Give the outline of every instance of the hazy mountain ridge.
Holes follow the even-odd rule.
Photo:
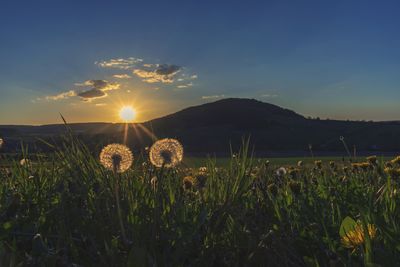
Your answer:
[[[186,152],[228,152],[231,143],[235,148],[240,145],[243,136],[250,136],[256,151],[306,151],[311,143],[314,150],[343,151],[343,145],[339,139],[340,136],[344,136],[347,143],[351,148],[355,145],[358,150],[400,151],[400,122],[368,122],[308,119],[293,111],[252,99],[243,99],[231,98],[187,108],[172,114],[143,123],[139,126],[129,129],[128,144],[137,149],[150,145],[152,141],[151,137],[143,131],[143,126],[153,132],[158,137],[176,137],[185,145]],[[99,146],[111,142],[122,142],[124,124],[100,123],[80,123],[67,125],[90,146]],[[21,138],[25,142],[34,142],[35,137],[58,138],[57,135],[66,131],[65,125],[54,124],[39,126],[0,126],[0,135],[8,141],[7,150],[15,149]]]

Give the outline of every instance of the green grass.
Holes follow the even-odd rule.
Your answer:
[[[383,160],[365,170],[352,170],[349,163],[338,161],[332,169],[328,163],[331,159],[324,159],[322,169],[315,168],[310,159],[306,159],[305,165],[280,177],[276,175],[276,166],[296,165],[298,159],[270,159],[270,165],[266,166],[263,160],[253,160],[249,155],[246,143],[235,157],[218,162],[211,159],[186,159],[186,166],[207,166],[207,173],[200,173],[197,169],[184,166],[174,169],[157,169],[137,161],[130,170],[122,174],[116,174],[104,169],[88,149],[77,140],[70,137],[61,148],[56,148],[52,157],[43,159],[39,156],[31,165],[21,166],[14,162],[0,172],[0,266],[70,266],[74,264],[82,266],[355,266],[378,264],[373,266],[395,266],[400,260],[400,202],[398,177],[391,177],[384,171]],[[348,216],[357,221],[362,225],[373,224],[377,229],[376,237],[368,238],[358,247],[350,249],[343,246],[339,232],[352,221]],[[192,175],[194,184],[188,189],[183,189],[182,180],[187,175]],[[151,183],[152,177],[157,177],[157,183]]]
[[[341,165],[343,161],[349,162],[349,157],[344,157],[325,156],[321,157],[281,157],[259,158],[254,158],[255,163],[262,163],[268,160],[272,166],[276,167],[287,166],[291,166],[296,165],[299,161],[303,161],[307,165],[313,165],[315,160],[321,160],[325,162],[333,161]],[[184,161],[185,164],[190,167],[199,167],[206,166],[209,160],[214,161],[216,166],[225,167],[229,166],[231,159],[230,157],[186,157]],[[357,157],[356,159],[352,158],[353,162],[359,162],[365,160],[365,157]],[[391,157],[378,157],[382,161],[389,160]]]

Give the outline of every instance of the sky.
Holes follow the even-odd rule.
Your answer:
[[[70,122],[119,122],[118,111],[122,106],[131,105],[137,110],[137,121],[144,121],[171,113],[187,107],[230,97],[253,98],[291,109],[305,116],[338,119],[367,120],[400,120],[400,21],[398,1],[266,1],[71,1],[16,1],[2,2],[0,10],[0,124],[38,124],[61,123],[60,113]]]

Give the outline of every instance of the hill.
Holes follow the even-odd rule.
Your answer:
[[[278,106],[252,99],[243,99],[231,98],[188,108],[172,114],[140,124],[134,124],[129,127],[128,134],[128,144],[136,149],[151,145],[152,141],[151,132],[159,138],[166,137],[174,137],[180,139],[188,153],[210,153],[229,152],[230,144],[236,149],[241,143],[243,137],[250,136],[257,153],[271,152],[294,153],[308,151],[309,144],[313,145],[313,150],[333,153],[337,151],[344,152],[343,144],[338,137],[344,136],[347,144],[352,149],[353,145],[360,151],[380,151],[395,152],[400,151],[400,122],[367,122],[309,119],[293,111]],[[58,142],[60,132],[65,132],[65,125],[46,125],[42,126],[0,126],[0,136],[6,139],[8,144],[6,148],[10,151],[17,148],[20,140],[30,143],[35,143],[41,147],[36,140],[36,136]],[[122,142],[125,124],[99,123],[85,123],[83,124],[69,124],[72,131],[90,145],[98,147],[111,142]]]

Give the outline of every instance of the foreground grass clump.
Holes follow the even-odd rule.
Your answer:
[[[356,164],[344,163],[316,162],[311,167],[300,162],[294,166],[273,166],[267,163],[254,161],[249,157],[246,143],[240,152],[232,157],[228,167],[219,169],[211,159],[204,168],[194,169],[180,167],[170,168],[155,168],[146,160],[142,163],[135,162],[133,167],[123,173],[109,171],[100,165],[98,158],[77,140],[71,138],[63,147],[57,150],[52,159],[27,161],[22,165],[15,162],[12,168],[0,170],[0,266],[72,266],[173,266],[354,266],[374,263],[383,266],[395,266],[400,260],[400,246],[399,177],[392,176],[400,166],[396,160],[386,164],[370,157],[366,162]]]

